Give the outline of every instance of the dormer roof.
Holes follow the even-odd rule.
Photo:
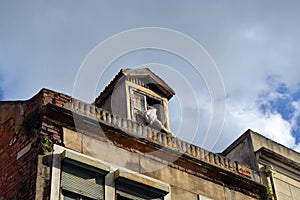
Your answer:
[[[132,69],[126,68],[128,69],[121,69],[119,72],[109,84],[105,88],[95,100],[94,103],[96,106],[101,105],[101,103],[107,96],[111,94],[116,85],[122,80],[123,81],[128,80],[142,86],[150,89],[158,93],[163,97],[167,98],[168,100],[172,98],[172,96],[176,94],[175,93],[173,89],[163,80],[158,76],[152,72],[149,68],[138,68]]]

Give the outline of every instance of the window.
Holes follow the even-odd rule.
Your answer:
[[[163,104],[163,101],[160,99],[144,93],[140,91],[137,91],[137,89],[131,87],[130,89],[131,97],[131,111],[132,119],[137,122],[144,124],[146,124],[146,123],[143,116],[144,112],[149,109],[149,105],[150,106],[156,109],[157,120],[158,119],[166,128],[166,121]]]
[[[116,199],[119,200],[150,200],[148,199],[157,200],[163,200],[165,196],[169,193],[169,186],[164,183],[161,183],[160,181],[149,178],[139,174],[132,173],[126,172],[122,170],[118,170],[115,172],[116,195]],[[149,184],[150,182],[150,185],[146,185]]]
[[[136,92],[134,92],[133,95],[133,105],[135,106],[133,106],[136,111],[144,112],[146,109],[146,107],[145,96]]]
[[[64,199],[65,200],[104,200],[108,199],[123,200],[147,200],[151,199],[156,200],[170,200],[171,196],[170,191],[170,185],[153,178],[125,169],[110,164],[86,155],[67,149],[58,145],[54,145],[54,150],[57,154],[53,154],[51,182],[50,200]]]
[[[117,200],[150,200],[148,199],[155,200],[163,200],[163,198],[164,194],[157,193],[153,191],[150,191],[137,185],[136,186],[128,184],[117,182],[116,192]]]
[[[145,112],[147,108],[146,107],[146,100],[145,95],[143,95],[135,91],[133,91],[131,96],[132,100],[132,117],[135,121],[140,123],[144,123],[143,113]]]
[[[84,166],[82,167],[64,160],[62,164],[61,185],[62,194],[64,200],[104,200],[104,178],[102,174],[96,172],[96,169],[91,170],[87,169],[92,167],[89,167]]]

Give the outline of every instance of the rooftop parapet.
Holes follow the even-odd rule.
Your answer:
[[[91,104],[75,99],[70,96],[60,93],[55,92],[47,89],[41,89],[44,97],[44,105],[49,104],[64,108],[73,113],[79,115],[95,120],[106,125],[129,135],[133,137],[145,139],[154,143],[161,146],[166,147],[170,149],[195,159],[218,167],[242,176],[252,180],[255,180],[252,170],[247,166],[231,160],[225,157],[215,153],[213,153],[195,145],[184,141],[172,135],[161,132],[144,125],[122,117],[103,109],[97,107]]]

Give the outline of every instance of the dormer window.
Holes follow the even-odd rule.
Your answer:
[[[122,69],[94,102],[95,106],[108,110],[123,117],[141,124],[146,125],[159,130],[160,131],[162,130],[166,132],[170,132],[170,127],[168,111],[168,100],[175,94],[173,90],[160,78],[147,68],[140,69]]]

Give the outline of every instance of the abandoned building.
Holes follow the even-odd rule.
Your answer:
[[[287,199],[295,200],[300,198],[300,155],[292,150],[276,143],[252,131],[248,131],[221,153],[213,153],[195,145],[188,143],[173,135],[170,130],[168,101],[175,93],[163,80],[147,68],[142,69],[122,69],[95,100],[93,103],[86,103],[70,96],[47,89],[43,89],[31,99],[24,101],[4,101],[0,103],[0,200],[21,199],[49,199],[53,200],[64,199],[81,199],[130,200],[154,199],[175,200],[222,200]]]
[[[248,165],[260,178],[261,182],[268,186],[269,189],[272,194],[274,199],[283,200],[293,200],[300,199],[300,154],[259,134],[254,131],[248,130],[227,148],[223,151],[222,155],[234,160],[238,160],[238,161]]]

